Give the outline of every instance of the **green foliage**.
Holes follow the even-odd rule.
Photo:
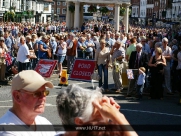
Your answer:
[[[90,5],[88,8],[88,12],[95,13],[93,12],[97,12],[97,7],[96,6]]]
[[[109,11],[110,10],[106,7],[100,7],[99,10],[101,13],[108,13]]]
[[[74,5],[70,5],[69,7],[69,11],[73,13],[75,10],[75,6]]]
[[[126,8],[124,7],[120,7],[120,16],[124,16],[124,15],[126,12]]]

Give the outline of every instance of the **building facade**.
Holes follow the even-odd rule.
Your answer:
[[[52,0],[0,0],[0,21],[7,21],[24,22],[29,22],[33,23],[38,22],[46,23],[47,22],[51,22],[51,6]],[[9,18],[9,13],[13,13],[13,16],[10,16]]]

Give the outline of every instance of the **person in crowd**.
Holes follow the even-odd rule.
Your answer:
[[[103,83],[102,82],[102,71],[104,74],[104,84],[103,89],[106,93],[108,90],[108,67],[110,59],[110,53],[109,48],[106,47],[106,42],[105,40],[101,40],[100,43],[100,48],[97,49],[95,53],[95,69],[98,69],[98,73],[100,77],[99,83],[99,87],[102,87]]]
[[[162,54],[162,49],[160,47],[156,47],[158,48],[155,48],[155,55],[151,57],[148,65],[150,67],[151,77],[151,82],[150,80],[151,88],[150,97],[148,98],[153,99],[163,99],[163,85],[162,87],[163,81],[163,76],[164,66],[166,66],[166,60],[164,56]]]
[[[52,59],[55,59],[53,60],[57,59],[56,56],[57,58],[56,54],[57,44],[55,37],[51,37],[50,40],[50,44],[52,51]]]
[[[142,98],[143,91],[144,87],[145,79],[146,73],[145,75],[146,69],[144,67],[140,67],[139,70],[139,76],[138,77],[136,91],[137,89],[137,95],[136,99],[139,100],[143,99]]]
[[[6,40],[2,37],[0,37],[0,81],[4,81],[5,80],[6,66],[5,56],[8,50],[4,42]]]
[[[137,93],[135,89],[136,78],[137,80],[139,75],[138,69],[141,67],[145,67],[143,68],[148,69],[148,63],[149,59],[148,58],[148,54],[146,54],[146,53],[142,51],[142,45],[143,44],[139,43],[137,44],[136,45],[136,51],[133,51],[131,54],[129,61],[129,69],[133,69],[133,71],[134,79],[130,80],[129,85],[128,91],[127,94],[128,97],[132,95],[136,95]]]
[[[78,53],[78,57],[83,58],[85,58],[85,53],[87,46],[85,44],[85,40],[87,40],[83,37],[80,37],[78,43],[78,50],[77,48]]]
[[[18,50],[17,56],[18,66],[18,72],[21,72],[23,70],[28,70],[30,55],[30,54],[27,44],[26,46],[25,37],[23,36],[21,36],[20,41],[20,46]]]
[[[38,44],[38,58],[41,59],[48,59],[48,53],[49,49],[47,45],[46,44],[46,43],[48,39],[48,37],[47,36],[43,36],[42,38],[43,39],[39,41]]]
[[[13,77],[12,82],[11,90],[13,106],[0,118],[0,124],[3,128],[0,132],[1,136],[35,136],[35,135],[40,136],[54,136],[55,132],[53,127],[51,123],[45,118],[38,115],[43,113],[45,108],[46,97],[49,93],[49,91],[45,89],[47,88],[45,87],[52,88],[53,88],[53,84],[49,81],[45,81],[43,77],[33,70],[27,70],[19,73]],[[12,127],[7,130],[6,129],[6,125],[12,125]],[[44,126],[48,124],[48,127]],[[22,131],[17,131],[20,130]]]
[[[108,31],[106,34],[106,41],[105,39],[106,43],[106,47],[108,47],[111,51],[111,49],[113,46],[114,45],[112,39],[110,37],[110,33]]]
[[[145,53],[147,53],[149,57],[151,56],[151,52],[150,47],[146,42],[146,37],[144,36],[142,37],[141,38],[141,42],[143,46],[142,49]]]
[[[130,41],[130,45],[129,46],[126,50],[126,60],[129,61],[131,53],[133,53],[131,52],[136,50],[136,41],[137,43],[136,38],[132,38]]]
[[[123,47],[122,46],[123,43],[119,41],[118,40],[112,48],[110,52],[110,53],[112,56],[112,64],[113,68],[112,73],[115,86],[115,88],[114,88],[118,94],[119,93],[120,93],[123,88],[122,81],[122,79],[121,74],[122,76],[123,61],[125,57],[125,51]]]
[[[75,34],[71,33],[70,36],[70,38],[67,42],[67,50],[66,54],[67,60],[67,73],[69,73],[70,74],[73,67],[74,62],[76,57],[77,50],[77,46],[78,42],[75,38]]]
[[[162,44],[161,48],[162,50],[162,54],[166,60],[166,66],[164,68],[164,74],[165,82],[165,86],[167,90],[167,94],[172,95],[173,95],[171,88],[171,78],[170,74],[171,74],[170,66],[170,62],[172,54],[172,51],[170,47],[166,45],[168,45],[168,40],[167,38],[163,38],[162,40]]]
[[[6,45],[8,49],[8,52],[11,56],[12,52],[12,40],[11,40],[9,31],[5,31],[4,35],[5,41],[5,45]]]
[[[91,38],[91,35],[89,34],[87,34],[87,38],[85,42],[86,47],[87,46],[85,54],[86,59],[93,59],[94,58],[93,54],[95,45]]]
[[[102,97],[101,91],[98,87],[96,90],[91,90],[85,89],[77,85],[73,84],[68,86],[66,90],[60,92],[57,97],[56,99],[56,103],[59,116],[61,121],[63,125],[67,126],[70,125],[84,125],[88,123],[88,122],[92,123],[96,122],[100,125],[102,122],[107,124],[108,126],[107,121],[109,120],[115,124],[118,124],[122,126],[123,132],[125,136],[131,135],[132,136],[137,136],[136,132],[129,126],[130,130],[125,126],[130,124],[129,123],[123,114],[119,112],[120,106],[115,102],[114,98]],[[75,132],[68,132],[64,135],[67,136],[73,135],[75,136],[82,132],[77,131]]]
[[[62,64],[65,58],[67,50],[67,44],[64,40],[63,37],[60,37],[59,41],[60,40],[59,44],[57,48],[57,52],[56,50],[58,59],[59,73],[59,77],[61,77],[62,71],[63,67],[62,69]]]

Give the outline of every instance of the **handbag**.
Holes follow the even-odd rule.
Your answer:
[[[99,81],[100,79],[100,77],[97,70],[96,70],[92,73],[91,78],[93,80],[95,80]]]
[[[32,59],[37,58],[35,54],[34,50],[29,50],[30,54],[30,58]]]

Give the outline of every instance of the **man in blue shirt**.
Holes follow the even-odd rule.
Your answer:
[[[91,40],[91,35],[89,34],[87,34],[87,40],[85,42],[86,47],[87,46],[85,55],[87,59],[93,59],[93,50],[95,46],[94,42]]]
[[[6,45],[8,49],[8,53],[12,54],[12,40],[11,39],[8,31],[7,30],[4,34],[5,41],[5,45]]]

